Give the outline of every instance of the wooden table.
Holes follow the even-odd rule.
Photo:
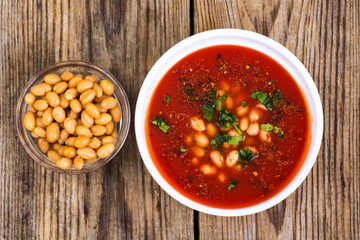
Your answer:
[[[174,1],[76,0],[23,1],[1,0],[0,5],[0,139],[0,237],[6,239],[34,238],[41,239],[96,239],[275,239],[360,239],[360,218],[360,56],[360,1],[245,1],[195,0]],[[15,127],[15,107],[22,88],[31,76],[47,65],[64,60],[83,60],[97,64],[110,71],[123,85],[128,95],[133,114],[138,92],[147,73],[159,57],[177,42],[193,34],[214,28],[239,28],[261,33],[283,44],[303,62],[317,85],[324,107],[324,137],[317,161],[309,175],[297,191],[284,201],[267,211],[244,217],[217,217],[193,211],[174,200],[156,184],[142,162],[136,144],[133,123],[126,143],[119,154],[107,165],[91,173],[78,176],[61,175],[44,169],[29,157],[18,139]]]

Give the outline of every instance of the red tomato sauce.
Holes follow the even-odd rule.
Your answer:
[[[154,91],[148,110],[145,126],[148,147],[152,158],[158,170],[168,183],[183,195],[197,202],[208,206],[228,209],[252,206],[270,198],[286,187],[298,173],[308,153],[311,135],[310,122],[310,117],[306,101],[300,89],[290,74],[279,64],[267,55],[249,48],[230,45],[221,45],[204,48],[188,55],[175,64],[163,77]],[[243,118],[249,118],[249,124],[256,123],[260,129],[258,135],[248,135],[247,130],[241,132],[243,140],[234,145],[230,145],[226,142],[216,147],[211,144],[215,137],[208,133],[210,128],[208,124],[215,126],[217,134],[231,132],[221,130],[218,120],[220,112],[215,107],[212,120],[208,122],[201,108],[212,100],[220,98],[220,92],[224,92],[227,97],[221,105],[221,111],[225,110],[236,117],[235,123],[229,128],[234,132]],[[272,98],[273,107],[272,111],[267,108],[261,109],[260,100],[251,96],[256,90],[267,94],[269,99],[275,95],[275,91],[281,92],[281,99]],[[199,133],[192,128],[191,121],[192,116],[202,120],[207,130]],[[234,150],[238,151],[239,158],[234,166],[227,166],[226,159],[229,153]],[[211,158],[211,151],[218,151],[223,159],[221,166],[217,166]],[[197,134],[204,134],[210,142],[205,146],[198,146],[199,142],[194,139]],[[246,160],[240,157],[239,151],[251,148],[252,160]],[[167,127],[161,129],[158,125],[151,123],[156,118],[161,118]],[[243,102],[246,102],[247,114],[241,115],[238,111]],[[264,131],[262,124],[269,124],[279,130]],[[257,113],[258,117],[257,121],[251,121],[249,115],[252,110]],[[204,165],[211,166],[211,174],[205,171]],[[265,141],[260,138],[260,132],[265,133],[267,137]]]

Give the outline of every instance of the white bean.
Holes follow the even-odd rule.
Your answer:
[[[193,164],[198,164],[199,163],[199,159],[195,157],[193,158],[192,159]]]
[[[228,96],[226,100],[225,101],[225,107],[228,109],[232,109],[234,105],[234,102],[232,98]]]
[[[237,132],[237,131],[233,129],[228,132],[228,133],[230,137],[235,137],[240,136],[239,132]]]
[[[244,115],[248,112],[249,108],[248,106],[242,107],[243,106],[238,106],[240,107],[236,108],[236,114],[239,118],[240,117]]]
[[[223,165],[224,159],[220,152],[218,150],[214,150],[210,153],[210,157],[213,162],[216,166],[221,167]]]
[[[256,107],[265,111],[267,111],[267,109],[265,105],[259,103],[259,104],[256,105]]]
[[[258,152],[258,150],[254,147],[246,147],[243,149],[247,149],[246,148],[251,150],[252,153],[257,154]]]
[[[243,117],[240,121],[240,129],[241,131],[245,131],[247,130],[249,125],[249,121],[247,117]]]
[[[225,142],[222,144],[222,147],[226,148],[230,148],[231,146],[229,143]]]
[[[206,126],[206,132],[208,136],[213,138],[214,137],[215,137],[218,131],[215,125],[211,123],[208,123]]]
[[[199,118],[195,117],[192,117],[191,120],[191,127],[196,131],[200,132],[205,131],[206,127],[205,129],[205,124],[203,120]]]
[[[216,169],[213,167],[207,164],[205,164],[201,166],[200,169],[200,170],[203,174],[208,175],[216,173]]]
[[[226,175],[222,173],[218,175],[218,178],[220,182],[224,182],[226,178],[225,176]]]
[[[237,150],[232,150],[228,155],[226,159],[226,166],[231,167],[235,166],[235,165],[239,158],[239,154]]]
[[[196,136],[194,137],[197,144],[202,147],[205,147],[209,144],[209,140],[205,134],[199,133],[194,135]]]
[[[262,130],[260,130],[259,135],[260,139],[263,141],[270,142],[271,140],[271,138],[269,132]]]
[[[205,154],[205,150],[203,148],[196,146],[195,145],[192,149],[193,154],[197,157],[203,157]]]
[[[249,113],[249,118],[251,122],[254,122],[258,120],[259,118],[259,116],[257,112],[253,110]]]
[[[251,124],[250,124],[247,130],[247,133],[251,136],[256,136],[259,132],[259,124],[257,123],[253,123]]]

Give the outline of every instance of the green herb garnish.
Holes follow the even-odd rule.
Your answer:
[[[222,126],[227,124],[225,123],[228,123],[232,125],[234,123],[236,123],[236,116],[233,114],[232,114],[225,110],[223,110],[219,112],[219,115],[218,122],[220,126],[220,127],[224,128]]]
[[[256,91],[252,93],[251,93],[250,97],[254,99],[258,99],[261,104],[265,105],[268,110],[273,111],[273,106],[267,93],[265,93],[261,91],[258,90]]]
[[[219,97],[219,98],[216,99],[215,103],[215,107],[217,111],[221,111],[222,109],[222,103],[227,99],[227,95],[223,94],[225,95]]]
[[[239,154],[240,160],[245,161],[251,161],[259,156],[258,154],[251,153],[253,152],[248,148],[245,149],[241,149],[239,152]]]
[[[218,148],[221,144],[228,141],[230,136],[226,133],[220,132],[220,134],[219,132],[211,142],[211,146],[214,148]]]
[[[223,129],[226,129],[230,127],[231,126],[233,126],[242,137],[243,134],[239,128],[237,126],[236,116],[233,114],[232,114],[225,110],[223,110],[219,112],[219,116],[218,121],[219,126]]]
[[[230,182],[228,186],[228,190],[231,191],[238,183],[238,181],[236,180],[232,180],[230,177]]]
[[[222,143],[226,142],[231,145],[238,145],[240,141],[244,140],[243,139],[243,136],[238,136],[232,137],[227,134],[227,133],[219,132],[211,142],[211,146],[214,148],[218,148]]]
[[[211,121],[213,117],[214,111],[214,105],[212,104],[205,104],[201,109],[204,114],[205,118],[209,121]]]
[[[236,145],[235,146],[239,144],[239,142],[243,140],[243,137],[241,136],[237,136],[233,137],[229,137],[231,138],[227,141],[228,143],[228,144],[232,145]]]
[[[268,123],[264,124],[261,124],[260,128],[264,131],[272,131],[276,134],[281,138],[284,138],[284,134],[281,128],[279,127],[273,126],[272,124]]]
[[[163,131],[165,133],[167,132],[170,127],[169,127],[161,117],[157,117],[159,118],[155,118],[151,120],[151,123],[159,127],[159,129]]]
[[[273,92],[273,96],[271,97],[271,101],[276,108],[280,106],[280,103],[283,98],[283,95],[281,91],[279,90],[274,90]]]
[[[264,124],[260,124],[262,125],[260,126],[263,131],[271,131],[275,128],[274,127],[272,124],[268,123]]]
[[[242,101],[241,104],[241,105],[244,109],[247,105],[247,102],[246,101]]]
[[[278,134],[281,130],[281,128],[275,126],[274,129],[274,133]]]
[[[182,153],[186,153],[186,148],[184,146],[180,146],[180,152]]]
[[[275,125],[273,132],[274,130],[274,134],[275,132],[279,137],[280,138],[284,138],[284,133],[282,129],[283,128],[277,127]]]
[[[170,98],[166,93],[165,98],[162,102],[164,104],[168,104],[170,100]]]
[[[254,99],[258,99],[261,104],[265,105],[268,110],[273,111],[274,109],[275,106],[276,108],[280,106],[280,103],[283,98],[283,96],[282,92],[278,90],[274,90],[271,97],[268,94],[261,91],[257,90],[250,95],[250,97]]]
[[[227,95],[224,94],[224,95],[216,99],[215,100],[213,96],[210,96],[206,103],[201,109],[204,114],[205,118],[209,121],[210,121],[213,119],[214,109],[218,110],[216,111],[221,111],[222,107],[222,103],[227,99]]]

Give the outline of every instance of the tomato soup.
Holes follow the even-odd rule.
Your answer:
[[[249,48],[231,45],[219,45],[201,49],[185,57],[175,64],[163,77],[156,88],[150,101],[145,125],[147,144],[156,167],[169,184],[179,192],[190,199],[206,206],[228,209],[246,207],[265,201],[276,194],[289,184],[301,167],[309,150],[311,133],[309,111],[302,92],[290,74],[279,64],[267,55]]]

